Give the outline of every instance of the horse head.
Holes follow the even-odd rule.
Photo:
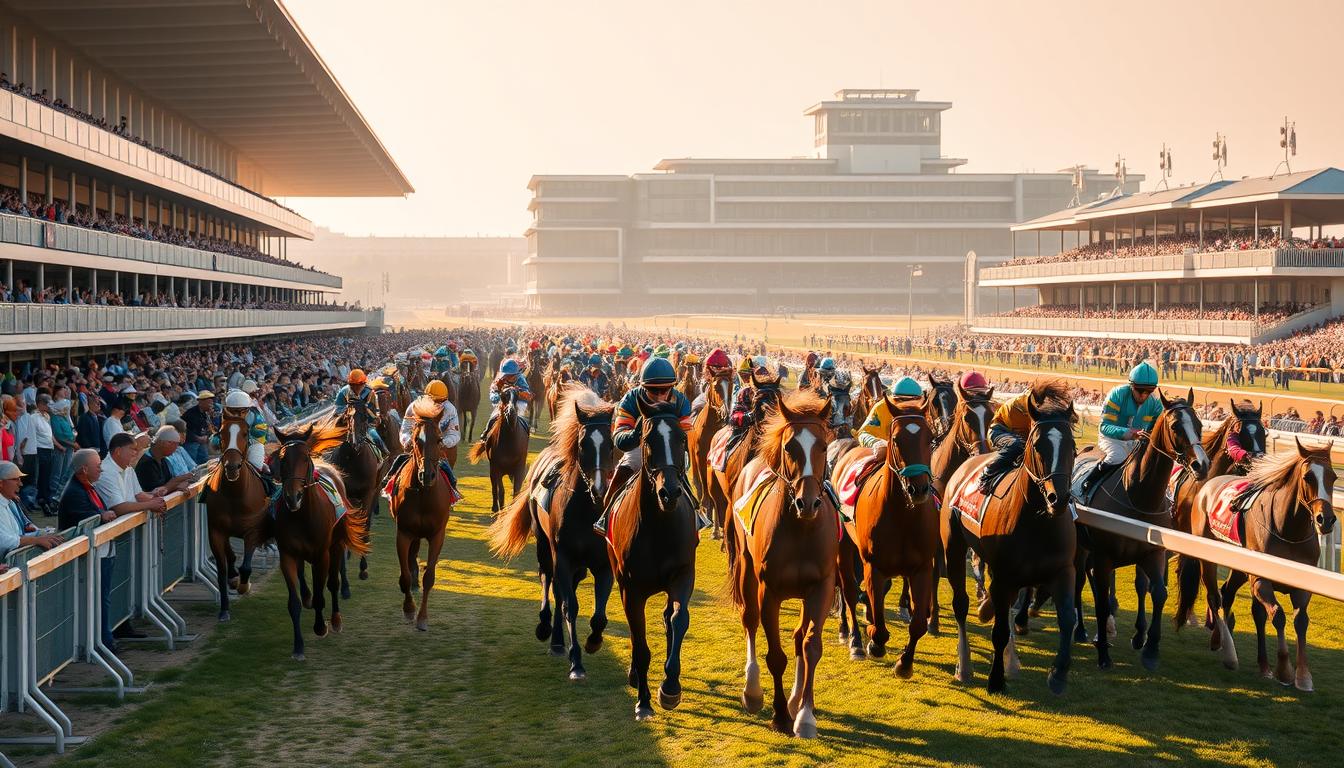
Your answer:
[[[868,394],[869,398],[874,401],[882,397],[885,389],[880,377],[879,369],[875,368],[870,369],[866,366],[862,366],[864,378],[862,387],[862,391]]]
[[[1235,419],[1236,436],[1241,446],[1252,458],[1264,455],[1266,451],[1266,434],[1262,419],[1263,405],[1262,401],[1255,407],[1251,407],[1248,401],[1241,406],[1234,402],[1230,403],[1232,410],[1231,418]]]
[[[1193,387],[1189,389],[1186,400],[1168,399],[1160,389],[1158,395],[1165,409],[1154,426],[1152,444],[1165,452],[1179,463],[1187,465],[1199,480],[1203,480],[1207,475],[1211,463],[1201,440],[1202,424],[1191,405],[1194,401]]]
[[[899,478],[901,485],[912,504],[921,504],[929,498],[932,490],[932,476],[931,469],[933,433],[927,415],[930,394],[926,394],[922,397],[896,401],[884,394],[882,401],[892,421],[887,450],[887,468]]]
[[[1039,393],[1034,389],[1026,404],[1032,421],[1022,466],[1045,505],[1045,513],[1052,517],[1066,512],[1071,498],[1071,478],[1076,452],[1073,428],[1076,418],[1072,403],[1059,399],[1068,392],[1063,385],[1050,387]]]
[[[949,379],[930,373],[928,377],[931,395],[930,404],[930,415],[934,421],[935,428],[941,436],[945,437],[952,432],[954,415],[958,402],[957,390],[955,384]]]
[[[712,384],[707,395],[707,406],[720,411],[722,419],[726,424],[730,414],[733,388],[732,377],[732,371],[726,369],[721,371],[716,371],[713,375]]]
[[[416,463],[415,473],[418,484],[425,488],[431,487],[438,479],[439,450],[442,434],[439,428],[439,420],[443,408],[441,404],[437,412],[416,413],[417,423],[413,433],[413,441]]]
[[[366,411],[352,401],[347,405],[345,413],[341,417],[347,428],[344,442],[355,447],[366,437],[369,425]]]
[[[958,402],[957,409],[954,413],[953,430],[970,455],[989,452],[988,431],[995,409],[992,399],[994,391],[993,387],[983,392],[970,392],[961,387],[959,381],[955,386]]]
[[[611,434],[611,408],[587,408],[576,402],[573,407],[580,426],[577,446],[579,471],[586,482],[592,501],[597,507],[601,507],[615,468],[613,459],[614,447]]]
[[[221,451],[220,462],[226,480],[230,482],[237,481],[244,464],[247,446],[247,436],[249,428],[244,418],[226,415],[222,419],[218,434],[220,438]]]
[[[274,457],[275,472],[282,488],[282,496],[289,510],[295,512],[301,509],[304,496],[308,488],[312,485],[315,468],[308,442],[314,432],[314,426],[310,423],[303,429],[290,432],[276,430],[281,444]]]
[[[662,511],[669,514],[674,512],[684,495],[682,480],[686,466],[687,438],[679,423],[679,419],[671,403],[651,403],[640,397],[637,404],[642,418],[642,431],[641,444],[644,472],[654,491]]]
[[[1298,455],[1302,460],[1299,465],[1297,497],[1298,504],[1306,508],[1311,516],[1317,532],[1321,536],[1329,535],[1333,530],[1336,520],[1332,505],[1333,489],[1338,476],[1332,466],[1329,447],[1313,450],[1306,448],[1296,436],[1295,441]]]
[[[781,398],[777,414],[766,423],[762,447],[762,456],[786,485],[793,509],[799,520],[810,521],[816,518],[823,504],[822,483],[825,479],[827,446],[832,436],[829,426],[833,406],[830,400],[802,394],[791,395],[788,402]]]

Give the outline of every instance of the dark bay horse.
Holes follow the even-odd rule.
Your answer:
[[[532,533],[538,538],[537,556],[542,588],[542,607],[535,633],[540,641],[549,638],[553,655],[565,654],[565,626],[569,633],[569,680],[583,680],[586,676],[581,654],[598,652],[607,622],[606,609],[614,579],[605,541],[593,531],[615,466],[611,429],[614,407],[586,388],[571,389],[561,402],[549,445],[529,471],[527,486],[497,518],[490,528],[491,548],[497,556],[510,558],[520,553]],[[580,648],[578,633],[578,585],[588,571],[593,574],[594,610],[590,622],[590,633]],[[535,489],[558,462],[558,477],[545,508],[537,502]],[[551,612],[552,592],[556,608]]]
[[[647,641],[645,605],[654,594],[668,594],[663,616],[667,640],[664,668],[665,678],[659,689],[659,704],[666,709],[676,708],[681,700],[680,667],[681,647],[690,622],[689,603],[695,583],[695,553],[698,542],[696,513],[683,485],[686,460],[686,439],[673,405],[648,403],[641,399],[639,405],[642,422],[641,443],[643,466],[626,489],[612,500],[608,525],[610,563],[618,584],[631,638],[631,663],[627,683],[639,693],[634,715],[638,722],[653,717],[648,677],[651,654]]]
[[[629,389],[630,376],[628,370],[623,363],[618,363],[612,367],[612,372],[609,378],[608,391],[608,395],[606,399],[613,403],[618,403]]]
[[[931,421],[934,431],[935,444],[938,444],[952,427],[952,421],[959,398],[958,394],[959,383],[937,372],[931,372],[928,376],[929,383],[930,403],[929,408]]]
[[[1331,502],[1337,475],[1332,466],[1329,444],[1313,451],[1296,440],[1296,449],[1255,459],[1247,477],[1222,476],[1208,480],[1198,494],[1191,516],[1194,534],[1212,538],[1209,517],[1225,492],[1238,494],[1236,503],[1245,506],[1237,525],[1245,548],[1300,563],[1315,565],[1320,557],[1319,537],[1330,535],[1337,520]],[[1234,570],[1219,590],[1217,586],[1217,564],[1206,562],[1202,564],[1203,584],[1216,623],[1210,646],[1220,651],[1224,666],[1234,670],[1238,663],[1231,631],[1235,623],[1231,609],[1241,585],[1251,581],[1251,611],[1257,634],[1257,657],[1260,675],[1311,692],[1314,686],[1307,659],[1308,608],[1312,593]],[[1296,664],[1291,663],[1285,634],[1286,616],[1274,593],[1287,593],[1292,606],[1296,644]],[[1274,625],[1278,638],[1277,664],[1271,673],[1266,647],[1265,626],[1267,620]],[[1239,494],[1234,484],[1245,482],[1248,486]],[[1181,603],[1193,602],[1193,597],[1182,594]]]
[[[774,729],[808,739],[817,735],[813,696],[816,673],[822,654],[822,634],[834,595],[838,550],[839,518],[828,494],[823,492],[831,403],[807,391],[798,391],[781,400],[777,412],[761,427],[760,454],[743,475],[751,477],[758,462],[774,474],[767,491],[763,491],[749,532],[736,514],[730,522],[738,551],[731,557],[730,589],[733,601],[739,610],[747,641],[746,679],[742,699],[747,712],[756,713],[764,703],[756,650],[756,630],[762,625],[767,643],[767,665],[774,681]],[[796,674],[792,690],[786,701],[782,682],[789,658],[780,641],[780,607],[783,600],[795,598],[803,601],[798,624],[792,635]],[[736,497],[747,493],[740,478]]]
[[[844,610],[854,627],[849,640],[852,658],[863,657],[858,638],[857,607],[860,584],[854,577],[856,558],[863,566],[862,584],[870,608],[867,653],[877,658],[884,656],[890,633],[886,627],[885,600],[890,578],[901,575],[909,582],[912,602],[908,641],[894,670],[902,679],[912,676],[915,647],[927,631],[935,579],[935,553],[938,547],[938,519],[933,499],[931,470],[932,430],[927,417],[928,397],[897,400],[884,396],[874,408],[887,408],[892,426],[886,447],[885,464],[870,476],[859,490],[852,521],[847,521],[839,552]],[[830,479],[835,487],[852,464],[872,456],[867,447],[857,446],[837,462]]]
[[[705,394],[705,403],[701,410],[694,415],[691,428],[688,434],[688,446],[691,475],[705,513],[713,523],[712,537],[718,539],[722,537],[725,523],[724,510],[719,509],[709,491],[710,471],[708,455],[714,435],[728,423],[733,387],[732,380],[733,372],[729,369],[714,373]]]
[[[228,588],[234,587],[242,596],[250,591],[251,562],[254,550],[273,537],[273,522],[266,509],[268,502],[261,478],[246,462],[247,436],[250,428],[243,419],[231,417],[226,413],[218,433],[222,450],[218,463],[207,479],[204,496],[207,512],[210,548],[217,565],[217,584],[220,602],[218,621],[230,621]],[[229,537],[241,538],[244,552],[241,564],[235,569],[235,556]]]
[[[340,437],[340,442],[325,456],[342,474],[348,499],[354,503],[362,514],[357,518],[367,525],[371,519],[378,497],[381,463],[376,451],[368,436],[370,425],[366,412],[352,404],[331,423],[320,427],[317,432]],[[342,597],[350,598],[349,584],[344,559],[340,565]],[[361,552],[358,579],[368,580],[367,554]]]
[[[511,386],[502,391],[499,406],[499,415],[486,436],[472,447],[469,457],[473,464],[486,457],[489,461],[492,498],[492,512],[498,512],[506,506],[504,481],[506,477],[512,479],[512,492],[516,496],[523,479],[527,462],[529,435],[517,412],[515,402],[517,390]]]
[[[884,397],[886,389],[880,378],[880,368],[870,368],[862,365],[862,377],[859,394],[855,400],[852,425],[856,430],[861,426],[874,405]]]
[[[302,603],[299,590],[301,572],[306,562],[312,566],[313,592],[310,600],[315,614],[314,633],[319,639],[328,633],[323,617],[324,601],[322,589],[325,583],[331,598],[331,630],[341,632],[342,624],[339,603],[339,567],[348,550],[363,555],[368,553],[367,523],[361,510],[345,499],[346,514],[339,518],[330,498],[317,480],[319,472],[333,482],[339,496],[345,497],[344,484],[337,469],[314,457],[329,446],[329,440],[310,425],[300,431],[276,430],[281,444],[272,458],[276,478],[281,484],[282,492],[274,524],[275,538],[280,554],[280,567],[288,589],[288,609],[293,625],[293,659],[304,660],[304,643],[300,625]]]
[[[452,495],[447,480],[441,477],[439,466],[442,435],[439,430],[439,421],[444,406],[420,397],[412,406],[417,421],[412,431],[411,460],[404,464],[398,475],[395,492],[390,501],[389,509],[397,528],[396,549],[400,567],[399,585],[403,595],[403,616],[407,623],[414,621],[417,630],[428,631],[428,599],[433,587],[437,561],[440,555],[451,510]],[[416,554],[421,539],[427,543],[427,558],[423,572],[418,612],[411,594],[418,566]]]
[[[525,378],[532,395],[534,407],[533,419],[535,420],[535,426],[540,427],[541,406],[547,402],[547,381],[545,370],[547,358],[543,350],[538,349],[529,353],[526,360],[527,364],[525,374]]]
[[[389,389],[377,389],[374,396],[379,411],[383,416],[376,429],[388,450],[389,459],[401,454],[402,450],[399,437],[399,419],[404,413],[404,407],[398,412],[396,402]]]
[[[1066,385],[1061,382],[1038,382],[1033,386],[1027,409],[1032,422],[1021,464],[998,482],[978,523],[964,518],[953,505],[964,487],[977,484],[989,454],[967,460],[948,481],[947,500],[941,515],[941,531],[948,580],[953,592],[953,608],[958,626],[958,657],[955,676],[960,682],[969,682],[973,676],[965,624],[969,606],[965,575],[967,547],[973,547],[990,570],[989,596],[994,618],[993,632],[994,658],[987,687],[991,693],[1005,690],[1005,665],[1013,672],[1018,665],[1012,641],[1010,605],[1025,585],[1050,584],[1059,622],[1059,647],[1047,681],[1051,691],[1059,695],[1065,691],[1071,659],[1072,631],[1075,623],[1074,590],[1075,525],[1070,509],[1070,486],[1075,453],[1073,430],[1076,418]]]
[[[1201,441],[1202,425],[1191,404],[1194,394],[1191,387],[1186,399],[1168,399],[1160,389],[1155,395],[1160,398],[1164,409],[1154,422],[1149,438],[1141,439],[1120,468],[1098,483],[1088,506],[1161,527],[1172,527],[1172,514],[1165,496],[1174,465],[1181,463],[1201,481],[1208,471],[1209,461]],[[1145,575],[1154,617],[1160,617],[1166,598],[1166,549],[1147,542],[1089,527],[1086,548],[1080,542],[1075,568],[1087,568],[1092,588],[1099,631],[1096,638],[1099,668],[1109,669],[1112,665],[1106,628],[1111,612],[1111,591],[1116,568],[1132,564]],[[1143,612],[1138,613],[1131,645],[1140,652],[1141,664],[1151,672],[1158,667],[1161,620],[1147,621]],[[1098,460],[1097,451],[1087,450],[1076,461],[1076,472]],[[1083,615],[1081,583],[1074,598],[1079,615]]]
[[[466,435],[474,434],[476,413],[479,407],[481,398],[481,382],[474,363],[468,361],[461,364],[462,369],[460,386],[457,392],[456,405],[461,433]]]

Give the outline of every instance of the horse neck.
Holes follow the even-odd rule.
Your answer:
[[[1170,436],[1171,422],[1164,419],[1164,430],[1160,432],[1156,430],[1148,440],[1142,442],[1128,460],[1128,466],[1123,477],[1123,487],[1131,505],[1145,511],[1153,509],[1165,496],[1174,462],[1169,453],[1175,453]],[[1158,450],[1156,444],[1159,439],[1164,442],[1163,450]]]
[[[1309,509],[1300,500],[1300,491],[1301,483],[1297,480],[1295,471],[1292,479],[1270,493],[1272,501],[1267,505],[1262,502],[1256,505],[1259,509],[1265,510],[1269,519],[1265,521],[1269,530],[1285,539],[1294,541],[1309,538],[1313,528],[1313,523]]]
[[[932,454],[931,463],[931,471],[934,478],[941,484],[945,484],[950,477],[952,471],[972,456],[966,448],[961,433],[965,429],[964,422],[958,418],[952,431],[946,435]]]

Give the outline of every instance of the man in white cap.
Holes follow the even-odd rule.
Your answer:
[[[19,547],[33,545],[46,550],[61,544],[64,540],[58,535],[40,534],[23,513],[17,502],[22,479],[25,475],[15,463],[0,460],[0,557],[7,555],[10,551]]]
[[[167,460],[177,449],[181,443],[181,436],[172,425],[163,425],[155,432],[148,451],[139,460],[134,469],[141,488],[155,488],[163,487],[167,493],[185,490],[193,478],[189,473],[174,476]]]

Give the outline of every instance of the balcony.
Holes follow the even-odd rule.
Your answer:
[[[1077,336],[1099,338],[1120,338],[1238,343],[1248,344],[1272,327],[1255,321],[1072,318],[994,316],[979,316],[970,323],[974,332],[1054,336]]]
[[[1003,287],[1061,283],[1097,282],[1100,277],[1121,281],[1252,276],[1344,276],[1344,249],[1265,248],[1249,250],[1199,252],[1143,257],[1122,257],[1079,261],[988,267],[979,271],[980,287]],[[1335,270],[1324,273],[1320,270]]]
[[[116,234],[87,229],[19,216],[0,214],[0,243],[22,245],[164,267],[203,270],[218,274],[202,275],[198,274],[182,275],[220,281],[231,276],[244,276],[284,282],[286,287],[310,288],[314,286],[339,289],[343,285],[341,277],[285,265],[271,263]],[[104,266],[84,265],[130,272],[140,271],[159,272],[155,268],[140,267],[133,263],[105,263]],[[60,261],[35,254],[32,259],[54,264]]]
[[[383,324],[383,310],[363,311],[190,309],[64,305],[0,304],[0,351],[147,343],[190,340],[206,340],[342,329],[380,329]]]
[[[160,189],[257,223],[268,229],[310,239],[314,236],[314,225],[303,217],[260,195],[210,175],[134,142],[13,92],[0,89],[0,134],[135,180],[145,186]]]

